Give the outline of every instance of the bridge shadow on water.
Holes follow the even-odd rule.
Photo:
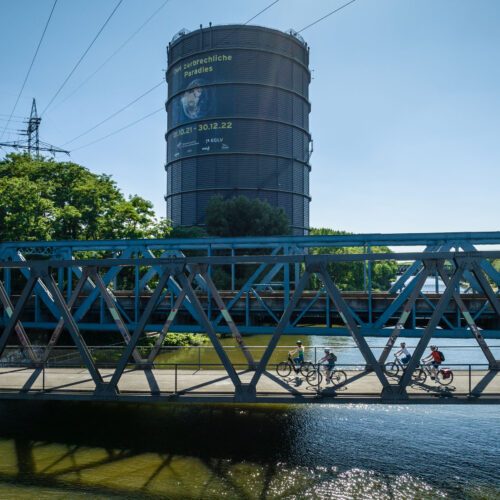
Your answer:
[[[0,484],[9,484],[16,487],[60,489],[107,497],[115,495],[128,497],[217,498],[222,488],[231,498],[268,498],[270,486],[281,472],[278,464],[292,453],[293,437],[289,421],[293,408],[281,409],[198,405],[162,407],[158,405],[90,404],[59,402],[9,402],[0,404],[0,453],[4,461],[0,466]],[[249,481],[253,477],[256,484],[251,488]]]
[[[494,438],[498,416],[493,407],[418,407],[363,405],[320,406],[180,405],[136,405],[120,403],[28,402],[0,402],[0,498],[76,498],[90,495],[94,498],[230,498],[253,499],[289,498],[434,498],[448,495],[452,498],[496,498],[500,491],[496,464],[500,447]],[[436,472],[443,463],[447,466],[441,475]],[[456,442],[462,442],[460,453],[456,451]]]

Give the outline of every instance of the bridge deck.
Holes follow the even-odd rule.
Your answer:
[[[130,370],[125,372],[119,384],[120,395],[96,394],[94,383],[85,369],[75,368],[48,368],[41,370],[25,368],[0,368],[0,399],[30,399],[111,400],[155,402],[162,401],[195,402],[234,402],[234,387],[224,371],[215,369],[178,369]],[[322,383],[321,387],[312,386],[302,377],[279,378],[273,371],[267,371],[257,386],[256,402],[295,403],[347,403],[363,401],[375,402],[466,403],[476,402],[485,403],[500,403],[500,377],[496,371],[480,398],[472,397],[470,393],[488,372],[484,370],[454,370],[455,377],[451,386],[443,387],[429,380],[425,384],[415,383],[407,388],[408,399],[397,399],[385,400],[381,398],[381,384],[373,373],[349,369],[347,385],[333,388]],[[249,382],[254,372],[242,370],[238,372],[243,383]],[[102,369],[101,373],[105,381],[110,379],[114,370]],[[398,379],[392,379],[396,385]]]

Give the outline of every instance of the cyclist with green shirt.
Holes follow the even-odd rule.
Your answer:
[[[302,344],[302,341],[298,340],[296,343],[297,347],[292,351],[289,352],[290,356],[298,356],[293,358],[293,360],[294,364],[300,366],[304,361],[304,352],[305,354],[304,348]]]

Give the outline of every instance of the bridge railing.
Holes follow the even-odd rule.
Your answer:
[[[471,338],[477,343],[490,370],[479,386],[487,387],[500,367],[500,362],[488,343],[488,339],[499,338],[500,298],[491,264],[500,258],[500,251],[465,250],[390,253],[294,255],[173,256],[152,258],[102,258],[75,260],[0,261],[0,268],[9,279],[0,283],[0,299],[4,329],[0,337],[0,357],[9,342],[15,339],[22,345],[33,363],[45,364],[51,358],[53,350],[65,338],[75,345],[81,360],[96,387],[96,393],[115,394],[131,360],[140,365],[153,366],[158,359],[166,336],[173,331],[194,331],[206,334],[238,397],[250,401],[254,398],[257,387],[273,358],[283,335],[350,336],[359,351],[366,373],[374,373],[385,397],[405,395],[418,362],[433,338]],[[358,299],[341,289],[333,266],[367,261],[372,263],[402,261],[418,264],[414,274],[399,291],[385,293],[383,307],[374,311],[372,294],[359,306]],[[296,282],[278,296],[266,295],[255,286],[228,296],[216,286],[212,272],[218,266],[248,266],[253,274],[249,281],[268,283],[255,274],[281,266],[285,276],[288,265],[298,269]],[[121,336],[125,346],[118,354],[109,382],[104,379],[88,341],[91,330],[106,331],[108,342],[116,342]],[[382,371],[395,344],[402,337],[418,338],[407,370],[395,385]],[[240,355],[254,372],[249,381],[242,381],[218,334],[231,336]],[[257,360],[244,339],[244,334],[266,333],[270,342]],[[423,294],[423,288],[429,276],[438,276],[444,286],[438,293],[428,297]],[[121,296],[113,281],[120,274],[130,279],[134,289],[131,296]],[[31,333],[37,326],[45,331],[46,348],[42,354],[31,340]],[[388,338],[380,353],[366,340],[371,336]],[[326,320],[311,324],[311,311],[319,304]],[[482,292],[471,297],[460,292],[465,283]],[[321,285],[313,294],[307,292],[313,281]],[[79,277],[76,284],[68,282],[76,269]],[[146,276],[149,289],[145,293],[140,285]],[[256,301],[247,303],[251,293]],[[143,343],[151,347],[145,354]]]
[[[210,366],[214,369],[225,369],[212,346],[206,344],[198,346],[170,346],[161,348],[154,364],[156,366],[179,364],[188,364],[201,369],[205,366]],[[365,362],[356,345],[345,344],[345,338],[343,343],[338,343],[334,345],[319,345],[305,346],[305,360],[316,364],[324,355],[324,350],[328,349],[335,353],[338,358],[337,365],[345,363],[355,366],[364,366]],[[55,368],[60,367],[84,367],[79,351],[75,346],[57,346],[51,349],[43,346],[36,346],[36,351],[40,359],[46,359],[46,366]],[[482,352],[478,345],[468,344],[455,344],[445,340],[444,344],[440,342],[440,348],[446,352],[447,361],[456,364],[464,363],[481,364],[483,359]],[[114,367],[126,348],[125,344],[121,343],[119,345],[105,346],[87,346],[96,365]],[[7,346],[0,360],[0,366],[10,366],[29,367],[34,365],[26,350],[17,346]],[[280,345],[275,348],[268,364],[276,364],[286,360],[289,352],[295,349],[297,345]],[[223,349],[230,361],[233,365],[245,363],[245,359],[239,347],[231,345],[222,345]],[[247,348],[254,359],[258,361],[266,351],[267,345],[248,345]],[[138,346],[139,353],[145,358],[151,353],[153,346]],[[500,359],[500,343],[489,344],[490,351]],[[380,345],[374,345],[370,341],[370,349],[379,356],[386,346]],[[406,347],[412,352],[418,345],[409,341]],[[386,360],[390,362],[395,358]],[[439,339],[434,340],[438,343]]]
[[[115,399],[131,397],[145,399],[152,397],[167,400],[172,396],[181,401],[183,397],[235,397],[235,390],[228,376],[222,373],[218,363],[156,363],[149,371],[143,367],[129,367],[120,385],[120,396]],[[292,371],[288,377],[278,376],[276,363],[268,365],[265,379],[258,385],[256,396],[261,399],[271,396],[281,399],[295,399],[299,402],[311,402],[313,398],[330,397],[333,402],[358,398],[380,398],[381,386],[374,374],[367,373],[366,368],[358,363],[338,363],[335,368],[345,373],[341,381],[327,384],[324,378],[308,377]],[[95,390],[90,377],[80,370],[76,370],[74,364],[61,364],[55,367],[44,364],[34,368],[21,367],[16,363],[3,362],[0,366],[0,397],[17,393],[24,397],[41,395],[51,397],[75,399],[92,398]],[[487,364],[452,363],[445,366],[453,372],[453,378],[447,386],[430,379],[429,373],[424,379],[413,379],[408,387],[408,394],[412,400],[435,398],[451,400],[455,398],[478,398],[500,400],[500,381],[496,380],[479,392],[476,388],[490,372]],[[235,371],[243,378],[250,378],[251,374],[245,364],[231,364]],[[97,367],[104,372],[111,371],[110,363],[96,363]],[[400,381],[401,375],[388,377],[394,382]],[[150,382],[151,373],[155,378],[155,383]]]

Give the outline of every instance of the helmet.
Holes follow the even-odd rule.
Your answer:
[[[406,347],[406,343],[405,342],[401,342],[400,346],[402,347]]]
[[[302,345],[302,341],[301,340],[297,340],[296,343],[298,345]]]
[[[430,348],[432,350],[436,350],[437,348],[437,346],[433,345],[431,345]]]
[[[331,353],[330,352],[330,349],[324,349],[324,353],[327,354]]]

